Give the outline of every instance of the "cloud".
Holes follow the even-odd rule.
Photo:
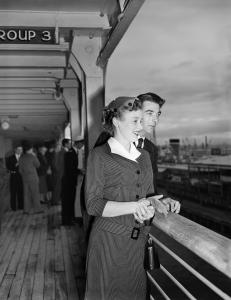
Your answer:
[[[159,137],[174,134],[181,136],[188,134],[217,134],[217,130],[221,135],[223,129],[225,137],[231,121],[229,114],[231,107],[230,101],[231,95],[231,22],[230,14],[231,8],[231,0],[189,0],[185,1],[179,0],[146,0],[143,6],[109,61],[107,73],[107,99],[121,95],[136,95],[149,90],[159,94],[167,100],[163,110],[163,114],[159,128]],[[208,121],[198,123],[199,119]],[[189,125],[185,122],[182,120],[189,120]],[[168,123],[175,124],[170,128]]]

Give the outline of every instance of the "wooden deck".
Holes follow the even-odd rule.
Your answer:
[[[84,239],[82,227],[77,224],[71,227],[67,227],[61,226],[60,210],[60,206],[55,206],[45,209],[44,213],[40,214],[26,215],[21,211],[6,213],[2,221],[2,230],[0,236],[0,299],[21,300],[53,300],[74,300],[83,299],[84,283],[84,273],[86,248],[84,244]]]

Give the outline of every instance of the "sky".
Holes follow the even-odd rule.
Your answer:
[[[156,93],[166,100],[156,134],[158,143],[162,144],[167,143],[169,138],[179,138],[183,140],[202,142],[206,135],[211,144],[227,141],[231,144],[231,19],[231,0],[146,0],[121,41],[110,58],[107,70],[106,85],[106,103],[118,96],[125,95],[136,95],[149,91]]]

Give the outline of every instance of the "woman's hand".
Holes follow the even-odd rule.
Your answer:
[[[143,198],[136,202],[137,205],[136,205],[134,213],[133,212],[134,217],[139,223],[143,223],[144,221],[149,219],[153,217],[155,212],[154,206],[150,205],[150,201],[145,198]]]

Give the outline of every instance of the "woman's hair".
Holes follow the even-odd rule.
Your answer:
[[[142,107],[141,101],[137,98],[133,97],[119,97],[109,103],[109,105],[104,108],[103,111],[102,121],[104,129],[107,132],[113,137],[114,133],[113,118],[120,118],[123,114],[124,112],[129,111],[136,111],[141,109]]]

